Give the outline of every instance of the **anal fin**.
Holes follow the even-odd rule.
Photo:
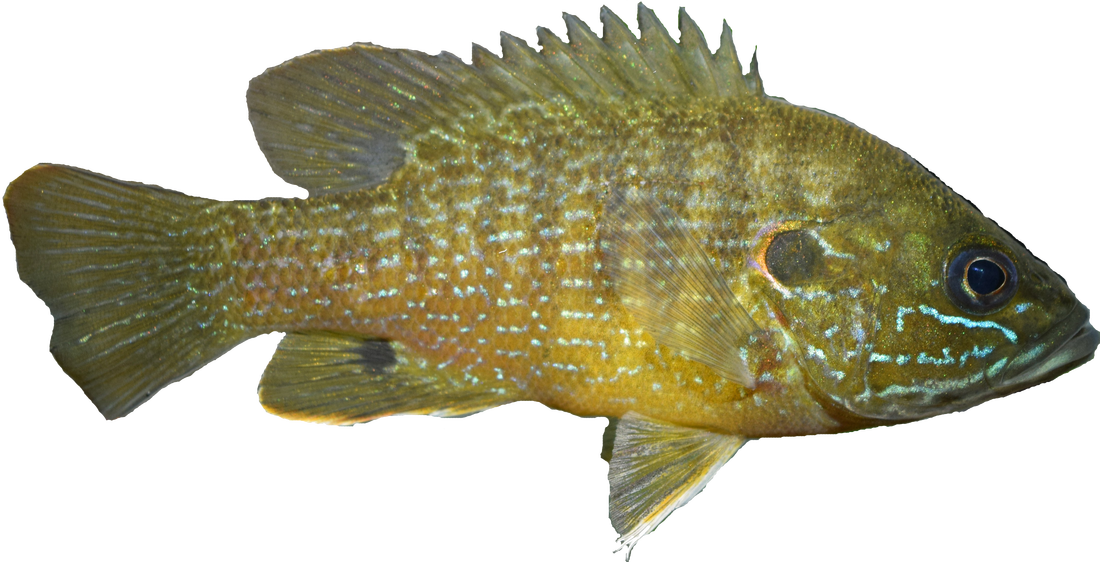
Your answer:
[[[332,333],[289,333],[280,343],[260,382],[259,397],[265,410],[285,418],[340,425],[359,423],[395,414],[423,414],[446,417],[467,415],[522,399],[519,390],[507,381],[487,381],[438,368],[416,358],[399,343]]]
[[[609,469],[610,491],[610,517],[616,531],[620,533],[619,542],[630,551],[639,540],[654,529],[676,509],[684,505],[700,492],[721,467],[734,455],[747,440],[742,436],[717,433],[670,424],[629,412],[617,424]]]

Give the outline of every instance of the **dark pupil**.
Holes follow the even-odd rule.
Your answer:
[[[972,291],[979,295],[988,295],[996,291],[1002,287],[1006,281],[1006,277],[1002,268],[994,262],[983,259],[978,259],[969,264],[967,271],[967,282]]]

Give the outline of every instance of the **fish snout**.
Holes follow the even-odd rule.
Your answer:
[[[1091,359],[1100,342],[1100,333],[1091,325],[1088,308],[1079,303],[1066,318],[1037,341],[1017,354],[1010,362],[1000,368],[987,370],[986,377],[998,393],[1011,393],[1044,382],[1049,381]]]

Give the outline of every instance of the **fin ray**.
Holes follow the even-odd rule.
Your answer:
[[[519,389],[508,383],[471,380],[430,366],[416,358],[399,343],[331,333],[289,333],[280,343],[274,356],[263,374],[259,388],[260,401],[267,411],[285,418],[340,425],[360,423],[395,414],[423,414],[444,417],[463,416],[522,399]]]
[[[227,321],[197,278],[203,273],[191,264],[218,261],[192,235],[194,218],[211,202],[149,185],[120,181],[75,168],[42,164],[27,171],[10,185],[4,198],[16,250],[19,275],[48,305],[55,320],[50,350],[64,371],[77,383],[105,417],[111,419],[124,416],[169,383],[184,378],[249,336]]]
[[[720,71],[715,65],[711,54],[701,31],[696,24],[688,15],[685,8],[680,7],[678,19],[681,36],[680,43],[680,58],[683,62],[692,84],[708,97],[717,97],[721,95],[715,77]]]
[[[671,211],[652,200],[636,194],[629,198],[624,191],[613,192],[605,202],[601,224],[601,247],[604,253],[603,264],[624,306],[641,326],[659,343],[665,345],[689,359],[707,365],[725,378],[749,388],[755,387],[754,380],[738,352],[750,343],[750,336],[759,329],[697,242]]]
[[[662,87],[665,92],[674,95],[684,95],[690,91],[691,84],[685,81],[678,45],[671,37],[665,27],[656,16],[653,11],[639,3],[638,10],[638,17],[640,33],[640,37],[638,42],[641,47],[640,52],[647,62],[650,70],[656,79],[654,83]]]
[[[384,182],[405,163],[407,148],[416,136],[435,130],[462,135],[463,120],[482,112],[499,112],[520,101],[605,103],[620,97],[648,97],[671,94],[704,97],[764,94],[748,84],[759,84],[758,73],[741,77],[735,53],[725,35],[719,51],[711,55],[696,25],[681,14],[681,42],[676,43],[650,9],[639,5],[639,38],[610,10],[601,9],[604,32],[602,42],[576,17],[564,15],[571,43],[566,44],[540,29],[541,53],[509,34],[501,34],[502,58],[475,44],[470,66],[448,52],[433,56],[413,51],[395,50],[362,43],[339,49],[314,52],[269,69],[251,81],[248,93],[249,116],[257,139],[273,170],[285,180],[308,189],[311,195],[371,188]]]
[[[619,421],[614,431],[614,443],[609,470],[610,492],[610,517],[616,531],[620,533],[619,542],[630,551],[639,540],[654,529],[676,509],[684,505],[700,492],[716,473],[747,441],[745,437],[717,433],[674,425],[649,418],[629,411]]]

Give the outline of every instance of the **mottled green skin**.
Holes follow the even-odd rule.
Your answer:
[[[480,115],[464,124],[465,137],[424,134],[408,143],[406,164],[380,187],[348,194],[218,204],[208,212],[216,225],[209,235],[224,241],[224,266],[206,277],[227,304],[227,315],[247,332],[327,330],[393,340],[455,379],[519,391],[520,395],[578,415],[619,417],[629,410],[673,423],[759,437],[840,431],[917,418],[964,407],[992,397],[988,380],[969,376],[1019,352],[1029,340],[1062,320],[1076,302],[1058,276],[904,153],[841,119],[774,99],[751,97],[743,100],[665,99],[626,101],[596,107],[525,104],[495,117]],[[599,234],[602,205],[610,189],[645,190],[681,217],[729,282],[735,296],[768,335],[752,346],[747,360],[759,383],[752,392],[657,344],[633,322],[600,266]],[[904,317],[905,327],[897,327],[898,308],[928,306],[946,315],[960,315],[942,289],[944,262],[955,243],[969,236],[984,237],[1014,257],[1023,281],[1013,303],[987,318],[1020,335],[1018,346],[1007,341],[1002,330],[951,325],[919,311]],[[838,254],[826,257],[826,274],[801,287],[783,287],[768,276],[762,255],[773,231],[796,227],[812,230]],[[914,359],[923,352],[936,356],[990,346],[995,349],[960,365],[936,365]],[[903,412],[880,396],[890,384],[919,385],[918,398],[903,398]],[[899,365],[899,353],[915,358]]]

